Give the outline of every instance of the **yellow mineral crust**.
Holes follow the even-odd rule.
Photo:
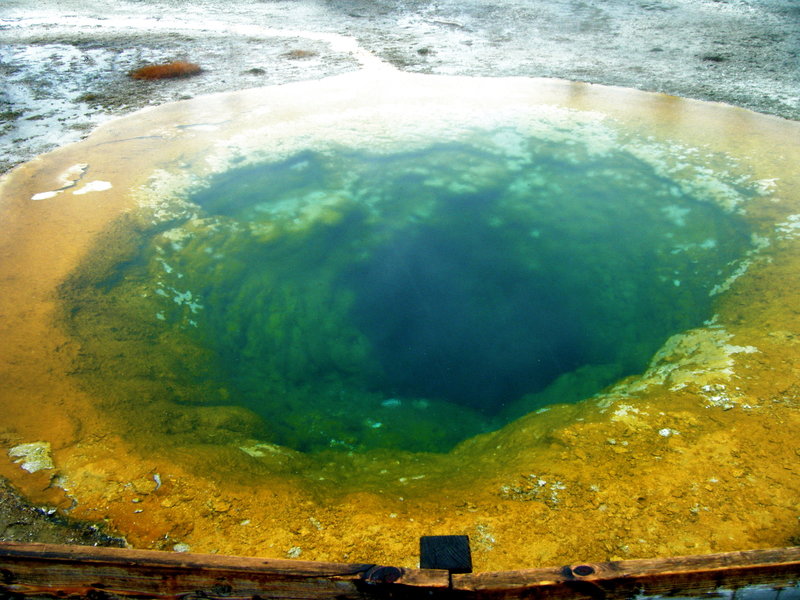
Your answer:
[[[1,472],[35,502],[56,506],[74,517],[106,522],[136,547],[415,566],[420,535],[468,534],[477,570],[508,569],[601,560],[727,551],[786,545],[800,530],[797,500],[800,495],[800,402],[797,382],[800,371],[800,246],[794,229],[800,209],[800,124],[732,108],[622,89],[549,80],[448,78],[368,70],[329,79],[206,97],[149,109],[104,125],[83,142],[47,154],[6,174],[0,188],[0,411]],[[183,406],[158,401],[129,406],[93,396],[72,374],[81,359],[82,346],[59,327],[58,289],[102,236],[124,231],[147,204],[151,216],[163,219],[179,207],[183,191],[240,157],[281,155],[329,140],[392,147],[394,127],[409,127],[408,136],[446,135],[457,120],[497,120],[526,110],[573,116],[586,131],[608,119],[641,135],[736,157],[745,171],[763,182],[764,195],[737,207],[757,234],[769,240],[750,264],[715,297],[715,319],[706,326],[670,337],[644,374],[628,378],[593,398],[524,416],[500,430],[469,439],[445,456],[381,451],[313,457],[259,441],[252,415],[236,408]],[[53,468],[25,471],[19,448],[49,444]]]

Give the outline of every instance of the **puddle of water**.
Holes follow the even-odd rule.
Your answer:
[[[468,533],[479,569],[782,545],[796,523],[797,469],[792,425],[800,421],[793,384],[795,315],[790,311],[798,194],[796,125],[732,109],[634,92],[540,80],[479,80],[362,72],[322,81],[216,96],[149,110],[102,127],[89,139],[21,167],[3,181],[3,369],[9,382],[0,398],[8,416],[0,435],[13,454],[1,469],[37,501],[55,503],[81,518],[107,519],[137,546],[329,560],[374,561],[414,566],[419,535]],[[29,473],[12,461],[31,443],[46,449],[54,466]]]

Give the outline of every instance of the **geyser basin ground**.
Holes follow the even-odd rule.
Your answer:
[[[797,399],[794,391],[797,279],[798,125],[736,109],[629,91],[543,80],[444,78],[371,71],[319,81],[211,97],[152,109],[107,125],[87,140],[19,167],[3,183],[3,369],[4,442],[11,454],[2,471],[39,502],[55,503],[75,516],[108,521],[135,545],[327,560],[370,561],[414,565],[419,534],[469,533],[479,569],[499,569],[564,561],[679,554],[780,545],[797,533]],[[423,346],[411,326],[434,304],[438,310],[423,329],[444,332]],[[458,423],[431,447],[420,432],[445,420]],[[309,404],[318,427],[291,421]],[[480,369],[508,347],[517,347],[485,373]],[[504,315],[517,326],[480,328]],[[477,350],[447,364],[465,344]],[[435,359],[420,361],[415,344]]]

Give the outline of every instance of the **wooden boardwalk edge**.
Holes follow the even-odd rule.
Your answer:
[[[0,600],[78,597],[96,600],[127,598],[234,600],[297,599],[441,598],[486,599],[536,598],[603,599],[655,596],[687,597],[725,590],[760,589],[758,599],[800,600],[800,548],[785,548],[659,559],[631,560],[606,563],[578,563],[563,567],[463,574],[433,569],[412,569],[372,564],[352,564],[178,553],[127,549],[0,542]],[[765,589],[779,595],[764,595]]]

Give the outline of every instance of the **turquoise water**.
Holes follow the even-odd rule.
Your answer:
[[[476,137],[387,156],[347,149],[300,153],[283,161],[237,167],[215,177],[188,199],[197,207],[197,217],[134,232],[125,257],[100,276],[79,279],[69,295],[73,333],[92,342],[91,353],[107,376],[87,368],[87,380],[114,389],[109,393],[126,401],[161,400],[180,403],[243,406],[262,418],[259,438],[307,452],[385,448],[442,452],[466,438],[553,403],[578,401],[627,375],[641,372],[667,336],[702,323],[712,315],[711,289],[733,271],[736,261],[749,247],[749,233],[738,218],[659,174],[651,165],[624,151],[595,155],[577,145],[530,138],[506,153]],[[114,352],[125,342],[125,368],[114,369]]]

